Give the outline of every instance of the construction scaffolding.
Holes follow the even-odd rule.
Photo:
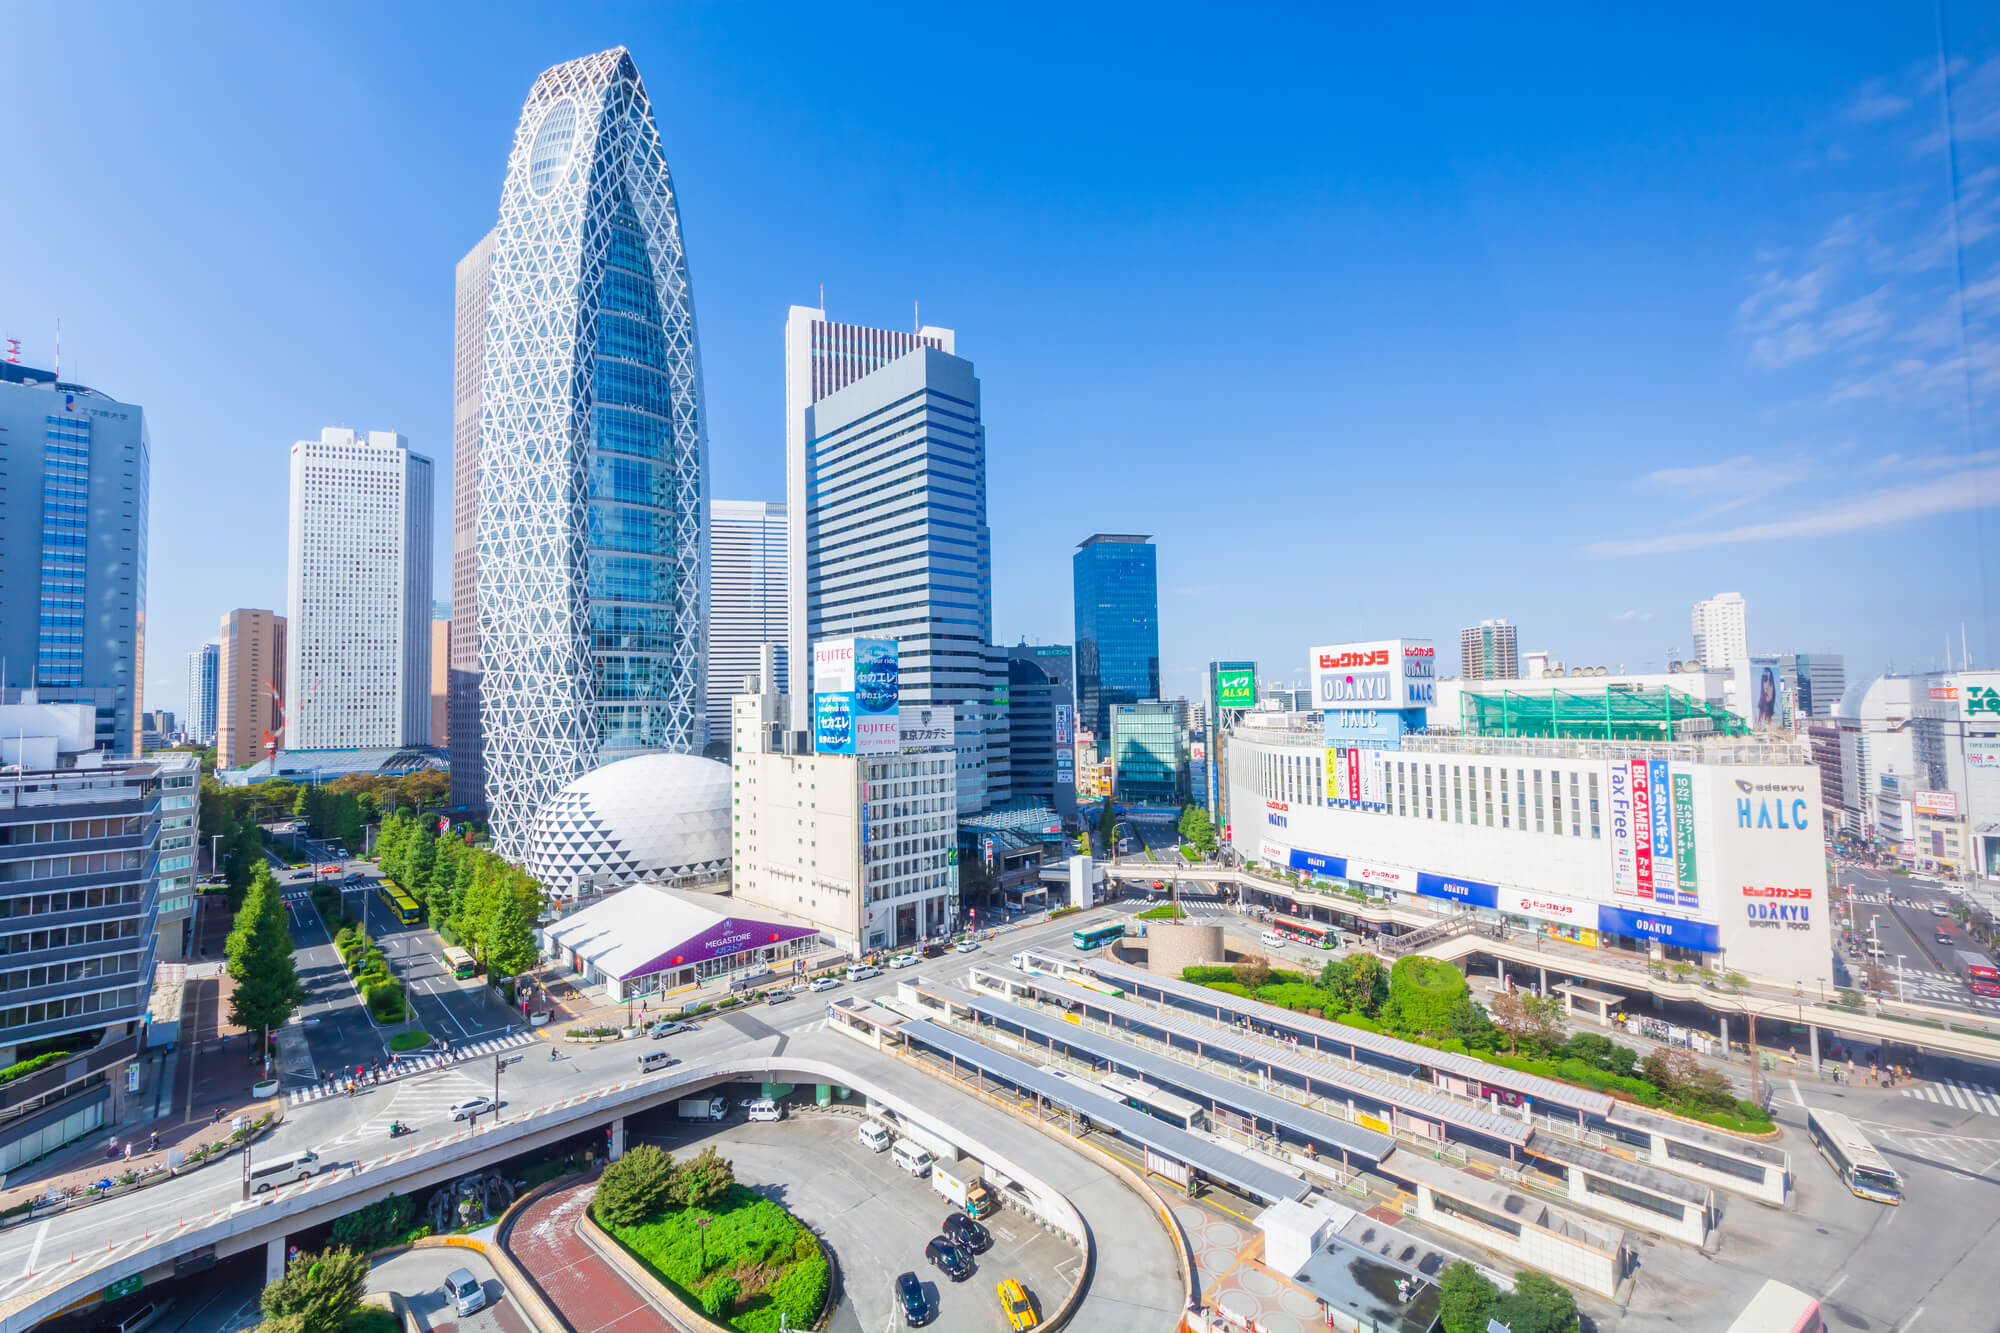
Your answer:
[[[1466,690],[1461,696],[1461,732],[1468,736],[1602,740],[1666,741],[1748,735],[1747,723],[1726,708],[1665,687],[1655,689],[1614,687],[1596,691],[1492,692]]]

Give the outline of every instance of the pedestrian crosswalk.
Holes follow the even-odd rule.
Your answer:
[[[393,1084],[424,1073],[457,1066],[474,1059],[531,1043],[536,1039],[528,1031],[508,1034],[455,1046],[448,1052],[432,1052],[404,1057],[391,1066],[385,1067],[379,1080],[371,1078],[363,1080],[365,1087]],[[345,1093],[344,1078],[330,1073],[326,1079],[309,1087],[294,1090],[286,1095],[289,1105],[299,1105]]]
[[[2000,1014],[2000,1000],[1972,995],[1964,984],[1955,978],[1907,967],[1901,974],[1902,995],[1915,1002],[1961,1008],[1973,1008]]]
[[[2000,1090],[1950,1079],[1899,1089],[1902,1096],[1966,1110],[1974,1111],[2000,1118]]]

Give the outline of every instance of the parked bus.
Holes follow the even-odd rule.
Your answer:
[[[1113,922],[1104,925],[1088,928],[1078,928],[1072,932],[1073,946],[1079,950],[1092,950],[1121,939],[1125,933],[1125,928],[1122,922]]]
[[[1757,1295],[1730,1326],[1727,1333],[1824,1333],[1825,1327],[1819,1302],[1780,1281],[1767,1280]]]
[[[473,955],[466,950],[453,946],[445,946],[441,953],[442,963],[455,979],[472,979],[476,974],[476,965]]]
[[[1088,976],[1072,976],[1066,979],[1080,987],[1113,998],[1122,998],[1125,993],[1123,989],[1112,984]]]
[[[1275,932],[1292,941],[1312,947],[1328,950],[1335,948],[1339,937],[1337,929],[1281,915],[1273,915],[1272,926]]]
[[[421,910],[413,898],[399,886],[387,879],[382,879],[377,886],[378,894],[396,919],[405,924],[417,924],[421,919]]]
[[[1856,1125],[1842,1113],[1813,1108],[1808,1114],[1808,1131],[1813,1142],[1852,1193],[1860,1197],[1890,1204],[1899,1204],[1902,1196],[1899,1177]]]
[[[1198,1131],[1204,1128],[1204,1110],[1198,1104],[1163,1090],[1142,1080],[1110,1072],[1097,1074],[1097,1081],[1126,1105],[1184,1130]]]
[[[1967,950],[1960,950],[1955,954],[1959,973],[1965,980],[1974,995],[2000,997],[2000,969],[1980,954]]]

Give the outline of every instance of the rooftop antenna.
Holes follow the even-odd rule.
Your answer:
[[[56,321],[55,356],[55,374],[57,381],[61,380],[61,324],[59,316]]]
[[[20,339],[10,337],[5,340],[7,344],[7,354],[6,358],[9,363],[20,364]]]
[[[1969,652],[1967,645],[1965,621],[1961,621],[1961,642],[1960,667],[1962,671],[1971,669],[1970,665]]]
[[[920,310],[920,304],[917,300],[913,299],[913,333],[921,331]]]
[[[824,283],[819,283],[819,304],[823,314],[825,310]]]

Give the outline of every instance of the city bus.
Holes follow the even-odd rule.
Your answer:
[[[1191,1101],[1165,1091],[1144,1081],[1115,1073],[1106,1072],[1096,1075],[1099,1084],[1129,1107],[1143,1111],[1159,1120],[1185,1130],[1199,1131],[1204,1128],[1204,1112],[1202,1107]]]
[[[1730,1326],[1727,1333],[1824,1333],[1825,1327],[1820,1305],[1816,1300],[1777,1280],[1767,1280],[1757,1295]]]
[[[472,979],[476,973],[476,965],[473,955],[466,950],[453,946],[446,946],[442,949],[441,956],[443,964],[455,979]]]
[[[417,924],[421,919],[421,910],[415,900],[399,886],[387,879],[382,879],[377,886],[378,894],[395,918],[404,924]]]
[[[1960,950],[1955,954],[1959,973],[1965,980],[1974,995],[2000,997],[2000,969],[1980,954],[1967,950]]]
[[[1312,947],[1328,950],[1335,948],[1339,937],[1337,929],[1281,915],[1271,917],[1273,931],[1292,941]]]
[[[1123,938],[1126,930],[1122,922],[1113,922],[1094,927],[1076,929],[1072,933],[1073,946],[1079,950],[1092,950]]]
[[[1813,1108],[1808,1113],[1808,1131],[1813,1142],[1852,1193],[1860,1197],[1890,1204],[1899,1204],[1902,1198],[1899,1177],[1856,1125],[1842,1113]]]
[[[1114,998],[1123,998],[1125,993],[1123,989],[1112,984],[1088,976],[1073,976],[1066,979],[1071,983],[1088,990]]]

